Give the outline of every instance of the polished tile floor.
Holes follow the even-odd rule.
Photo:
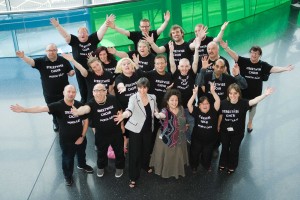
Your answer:
[[[295,65],[295,70],[291,72],[271,75],[270,80],[263,85],[277,88],[274,94],[259,104],[257,114],[254,121],[254,130],[250,135],[246,133],[241,146],[239,166],[235,174],[229,176],[224,173],[217,172],[217,158],[214,162],[212,172],[208,173],[201,168],[197,174],[192,174],[190,168],[186,169],[187,174],[185,178],[173,179],[163,179],[153,174],[142,173],[136,189],[129,189],[127,166],[123,177],[116,179],[112,160],[103,178],[99,178],[95,174],[86,174],[75,169],[74,178],[75,182],[72,187],[65,186],[61,168],[61,155],[57,135],[52,129],[51,117],[47,113],[41,114],[14,114],[9,109],[9,105],[17,103],[25,106],[44,105],[38,72],[31,69],[18,59],[10,58],[0,60],[0,110],[1,114],[0,135],[0,199],[22,200],[27,199],[33,200],[50,199],[181,199],[187,200],[192,199],[262,199],[279,200],[284,199],[295,200],[300,198],[300,163],[299,159],[300,147],[300,93],[300,23],[299,10],[289,8],[289,4],[245,20],[230,23],[225,38],[230,43],[230,47],[242,55],[247,56],[247,52],[252,44],[257,44],[263,47],[263,55],[262,59],[278,66]],[[94,140],[91,130],[88,131],[87,162],[96,169],[96,153],[93,146]],[[76,84],[76,80],[72,77],[71,82]]]

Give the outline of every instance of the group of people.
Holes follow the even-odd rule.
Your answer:
[[[62,153],[62,166],[66,185],[71,186],[73,182],[74,157],[77,153],[78,163],[77,168],[93,174],[93,168],[86,164],[85,153],[87,141],[85,137],[89,126],[94,130],[97,153],[97,176],[102,177],[108,164],[107,151],[111,144],[115,154],[116,178],[122,177],[125,165],[125,155],[128,146],[129,172],[129,187],[135,188],[142,168],[148,173],[154,173],[164,178],[185,176],[185,166],[190,165],[195,174],[200,163],[208,172],[212,170],[211,162],[213,150],[222,145],[218,169],[232,175],[238,166],[239,148],[245,132],[247,111],[249,111],[249,120],[247,126],[247,133],[253,132],[253,120],[258,103],[273,92],[273,88],[268,88],[262,94],[263,82],[270,73],[278,73],[292,70],[294,66],[277,67],[260,60],[263,52],[258,45],[250,48],[250,58],[243,57],[234,52],[222,38],[228,22],[223,24],[217,37],[207,37],[207,27],[201,24],[195,25],[195,38],[189,41],[184,41],[184,32],[181,26],[173,25],[170,30],[170,42],[160,47],[155,42],[167,26],[171,15],[168,10],[164,15],[164,23],[156,30],[150,30],[150,21],[146,19],[140,20],[140,31],[129,31],[117,26],[115,15],[109,15],[98,31],[89,35],[86,27],[79,27],[77,36],[68,33],[55,18],[50,19],[51,24],[57,29],[59,33],[72,48],[72,54],[57,55],[57,46],[51,42],[46,48],[46,56],[33,59],[25,55],[23,51],[17,51],[16,55],[40,72],[46,106],[39,106],[26,108],[17,104],[10,107],[15,112],[35,113],[47,112],[53,115],[53,131],[58,131]],[[135,50],[127,52],[118,51],[113,47],[97,47],[109,27],[133,40]],[[68,83],[68,76],[76,75],[81,96],[81,102],[75,100],[76,88]],[[230,72],[229,62],[219,54],[219,44],[236,63]],[[74,65],[75,71],[71,68],[70,62]],[[160,53],[167,53],[166,57]],[[115,56],[120,57],[118,62]]]

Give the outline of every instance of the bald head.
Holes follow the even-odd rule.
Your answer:
[[[70,84],[71,85],[67,85],[64,87],[64,91],[69,90],[74,90],[76,93],[76,87],[75,86]]]
[[[46,48],[46,52],[48,59],[52,61],[52,62],[55,61],[56,61],[57,57],[57,46],[53,43],[49,43],[51,44],[48,44]]]
[[[209,57],[210,60],[215,60],[219,58],[219,45],[215,42],[214,41],[210,42],[207,46],[207,50]]]
[[[95,85],[93,89],[94,90],[106,90],[105,86],[103,84],[99,83]]]
[[[67,102],[73,102],[73,101],[75,98],[76,94],[76,90],[75,86],[71,85],[67,85],[67,87],[66,85],[63,92],[64,98],[64,100]]]

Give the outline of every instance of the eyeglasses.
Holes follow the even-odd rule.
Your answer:
[[[55,50],[45,50],[48,52],[57,52],[57,49],[53,49]]]
[[[140,26],[140,28],[149,28],[151,26]]]
[[[100,89],[96,89],[92,91],[96,93],[99,92],[106,92],[108,90],[104,89],[102,89],[98,90]]]

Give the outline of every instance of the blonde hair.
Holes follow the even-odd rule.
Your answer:
[[[151,53],[151,48],[149,44],[146,40],[139,40],[138,45],[138,47],[140,43],[145,44],[147,48],[149,53]]]
[[[129,61],[131,65],[133,73],[135,70],[135,64],[131,59],[126,57],[127,58],[123,58],[118,61],[115,71],[115,73],[119,73],[117,74],[123,73],[122,68],[122,63],[125,61]]]
[[[89,71],[94,72],[91,67],[91,64],[98,61],[103,71],[103,67],[101,62],[96,56],[92,56],[88,58],[87,62],[88,68],[89,66]]]

